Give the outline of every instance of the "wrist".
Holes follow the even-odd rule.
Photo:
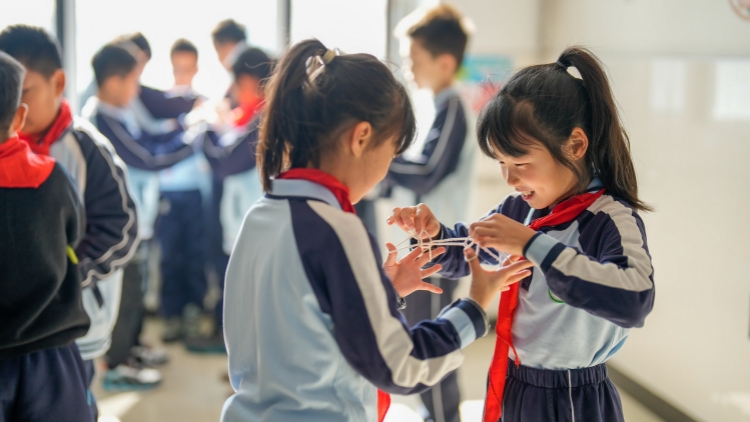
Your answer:
[[[494,293],[489,289],[478,286],[477,287],[473,282],[469,294],[469,298],[475,302],[484,310],[488,309],[494,297]]]

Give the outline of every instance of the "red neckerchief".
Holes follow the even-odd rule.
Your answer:
[[[34,154],[26,143],[21,141],[16,135],[0,145],[0,188],[38,188],[43,182],[47,180],[53,169],[56,161],[51,157]]]
[[[512,327],[514,312],[518,302],[519,283],[513,283],[507,292],[503,293],[500,302],[496,327],[496,343],[493,358],[490,366],[488,388],[485,404],[483,422],[498,422],[502,414],[502,401],[507,373],[509,349],[513,350],[516,365],[520,366],[520,360],[513,344],[512,337]],[[534,220],[528,227],[536,231],[543,227],[550,226],[557,226],[572,221],[595,202],[604,193],[605,188],[596,192],[580,194],[572,197],[555,206],[549,215]]]
[[[50,127],[38,142],[33,140],[30,135],[21,133],[18,134],[19,138],[27,143],[33,152],[37,154],[49,155],[49,151],[52,144],[59,139],[72,122],[72,114],[68,101],[63,98],[58,115]]]
[[[255,100],[247,104],[241,105],[232,110],[235,118],[235,126],[240,127],[244,126],[252,120],[257,114],[265,105],[265,100],[261,97],[257,97]]]
[[[277,176],[276,179],[298,179],[307,180],[322,185],[332,192],[337,199],[343,211],[357,214],[349,198],[349,188],[343,184],[333,176],[318,169],[304,168],[293,168]]]

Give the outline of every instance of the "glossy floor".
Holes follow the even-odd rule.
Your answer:
[[[191,422],[218,421],[223,402],[233,391],[224,378],[226,367],[226,356],[188,354],[180,345],[171,345],[167,347],[171,360],[162,370],[164,380],[161,386],[150,392],[107,393],[102,390],[100,380],[96,379],[94,391],[99,403],[101,417],[99,422],[165,422],[170,421]],[[488,337],[476,342],[467,348],[465,364],[458,373],[465,402],[462,406],[463,422],[480,421],[485,374],[492,352],[494,337]],[[400,397],[394,400],[393,414],[388,418],[388,422],[421,422],[416,412],[420,400],[412,397]],[[631,422],[657,422],[662,421],[621,391],[626,421]],[[161,326],[157,321],[148,321],[145,335],[149,342],[157,345]]]

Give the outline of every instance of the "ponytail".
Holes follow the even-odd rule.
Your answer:
[[[652,211],[651,207],[639,199],[636,173],[630,153],[630,142],[627,133],[621,124],[616,102],[602,64],[589,50],[579,47],[569,47],[559,57],[557,62],[565,67],[576,67],[581,77],[582,85],[588,99],[588,127],[589,147],[587,151],[588,160],[594,172],[602,181],[612,195],[622,198],[637,210]]]
[[[264,191],[270,191],[273,178],[288,168],[307,167],[319,167],[322,155],[336,148],[339,136],[348,128],[361,121],[370,122],[375,138],[374,147],[386,140],[396,137],[396,153],[402,153],[413,141],[416,126],[411,104],[403,86],[397,82],[388,68],[374,57],[366,54],[343,55],[337,50],[328,50],[319,40],[311,39],[295,44],[279,61],[267,85],[267,103],[262,123],[257,158]]]
[[[635,209],[641,211],[652,211],[651,207],[638,197],[637,179],[630,152],[629,138],[621,125],[616,103],[602,64],[589,50],[581,47],[570,47],[565,50],[554,63],[527,67],[516,73],[483,110],[477,124],[480,148],[486,155],[495,158],[495,151],[516,157],[526,154],[530,145],[541,142],[556,160],[573,171],[579,181],[577,192],[583,192],[592,176],[599,177],[610,194],[624,200]],[[584,165],[576,164],[565,153],[563,149],[575,127],[581,128],[590,140],[584,159]],[[580,79],[567,72],[568,67],[574,67],[580,75]]]

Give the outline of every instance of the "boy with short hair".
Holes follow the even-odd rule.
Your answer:
[[[194,44],[183,38],[177,40],[170,49],[170,59],[173,67],[174,87],[185,87],[192,90],[192,86],[193,80],[198,71],[198,51]]]
[[[247,47],[246,27],[231,19],[227,19],[218,23],[211,35],[218,58],[227,71],[232,71],[232,68],[237,58]]]
[[[389,173],[389,183],[411,190],[416,197],[416,203],[423,202],[429,205],[439,217],[448,221],[460,221],[466,219],[470,193],[469,185],[474,149],[473,143],[465,141],[469,133],[467,126],[467,116],[461,99],[454,85],[456,74],[461,67],[469,35],[465,20],[457,10],[446,4],[427,10],[419,10],[404,19],[397,30],[410,41],[409,57],[405,59],[406,65],[418,87],[430,89],[434,94],[436,114],[432,126],[422,146],[421,152],[410,158],[408,153],[393,160]],[[430,391],[420,394],[434,422],[458,422],[460,397],[455,371]],[[433,277],[429,281],[443,289],[443,294],[436,298],[426,291],[416,292],[410,296],[404,314],[411,325],[423,320],[435,318],[440,310],[451,302],[456,281]]]
[[[89,327],[89,318],[82,305],[81,276],[77,267],[78,258],[74,251],[83,237],[85,225],[82,205],[73,182],[60,164],[48,156],[36,155],[16,134],[24,125],[28,109],[27,104],[21,104],[24,67],[8,54],[0,51],[0,137],[0,240],[0,290],[0,377],[0,420],[47,421],[95,421],[88,403],[88,380],[85,366],[74,340],[86,334]]]
[[[86,336],[77,340],[78,346],[92,378],[94,374],[93,359],[104,355],[110,347],[112,329],[119,312],[122,283],[122,268],[131,258],[138,244],[137,219],[133,202],[128,193],[124,167],[112,149],[112,145],[88,122],[72,114],[68,103],[63,97],[65,78],[59,45],[55,39],[43,29],[16,24],[0,32],[0,49],[17,59],[26,69],[22,101],[29,105],[29,119],[19,136],[34,152],[52,157],[70,173],[78,189],[78,194],[85,206],[86,227],[84,236],[76,249],[83,285],[83,304],[91,320],[91,326]]]

